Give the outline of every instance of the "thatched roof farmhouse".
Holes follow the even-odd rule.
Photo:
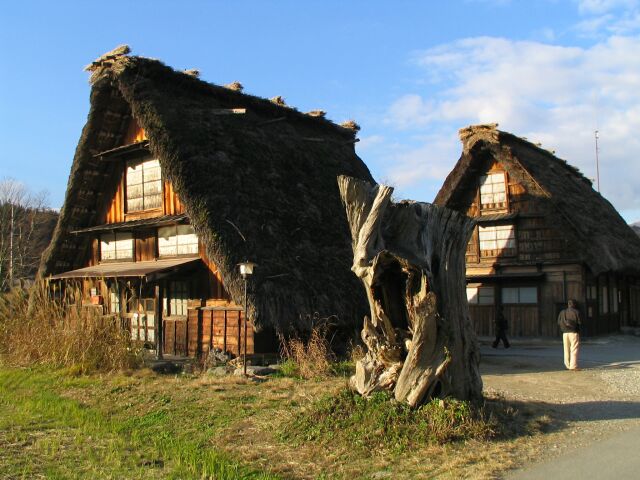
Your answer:
[[[347,175],[372,181],[368,168],[355,153],[357,125],[339,126],[316,113],[307,115],[285,105],[282,100],[272,101],[245,94],[239,84],[223,87],[199,80],[194,72],[179,72],[156,60],[129,55],[126,46],[104,55],[89,66],[92,83],[89,114],[73,159],[64,205],[51,243],[43,257],[39,274],[61,278],[97,276],[98,257],[91,260],[97,233],[130,230],[143,226],[147,228],[175,223],[192,225],[201,245],[201,256],[222,283],[230,303],[242,305],[244,285],[236,264],[247,259],[258,264],[249,289],[249,311],[253,313],[257,330],[267,327],[285,331],[295,326],[304,327],[307,316],[337,316],[335,321],[347,325],[360,318],[365,304],[362,290],[351,270],[351,237],[338,193],[336,176]],[[165,206],[155,214],[128,214],[127,207],[118,206],[123,180],[123,159],[144,155],[158,160],[164,183]],[[176,194],[176,205],[166,206],[168,187]],[[136,128],[143,133],[136,141],[126,140]],[[95,270],[68,274],[86,268]]]
[[[496,125],[476,125],[459,130],[464,151],[435,199],[434,203],[465,212],[476,219],[478,226],[467,248],[467,275],[472,312],[481,333],[491,334],[494,305],[503,304],[510,312],[515,335],[554,335],[556,311],[571,297],[581,302],[589,334],[618,330],[622,326],[640,321],[640,240],[613,207],[577,169],[543,148],[515,135],[498,130]]]

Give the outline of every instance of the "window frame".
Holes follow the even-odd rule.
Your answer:
[[[191,283],[186,279],[181,278],[177,279],[171,280],[168,283],[167,294],[163,300],[163,309],[167,317],[188,317],[188,303],[191,297]],[[178,293],[180,297],[175,296]]]
[[[483,306],[493,306],[496,304],[495,297],[496,292],[495,287],[490,285],[470,286],[467,285],[466,289],[467,295],[467,299],[468,305]],[[481,302],[482,297],[486,299],[490,297],[487,295],[481,295],[481,290],[483,290],[486,292],[491,291],[490,302]],[[472,300],[469,296],[469,290],[477,290]]]
[[[113,231],[109,232],[101,233],[98,237],[99,263],[111,262],[131,262],[135,261],[135,237],[132,231]],[[117,248],[118,236],[126,235],[130,235],[131,249],[131,257],[118,257],[117,252],[118,252]],[[103,243],[109,243],[107,242],[103,242],[103,237],[109,236],[113,234],[113,241],[116,242],[116,246],[114,246],[115,258],[104,258],[104,252]],[[128,249],[124,251],[130,251]]]
[[[124,313],[122,309],[122,301],[121,292],[118,284],[114,283],[108,288],[109,296],[109,313],[115,315],[120,315]]]
[[[538,305],[540,301],[539,292],[538,286],[534,285],[515,285],[517,286],[501,287],[501,304],[506,305]],[[526,302],[522,301],[522,289],[534,289],[536,298],[535,302]],[[517,301],[514,302],[510,301],[505,301],[505,290],[517,290]]]
[[[609,286],[606,284],[601,284],[599,290],[599,295],[598,302],[599,308],[598,310],[600,315],[608,315],[610,312]]]
[[[156,228],[156,234],[157,254],[158,258],[165,258],[188,257],[199,255],[199,239],[192,225],[188,224],[176,224],[172,225],[168,225]],[[193,234],[196,239],[195,243],[187,243],[181,245],[195,246],[195,251],[190,251],[186,253],[179,253],[179,237]],[[175,236],[175,253],[161,253],[161,247],[162,249],[160,238],[170,238]],[[175,235],[165,237],[161,234],[161,230],[166,230],[171,228],[175,229]],[[178,232],[180,227],[190,227],[192,231],[188,234],[179,234]]]
[[[134,215],[152,211],[158,211],[163,209],[164,205],[164,181],[161,167],[158,159],[151,156],[141,158],[126,159],[124,169],[124,206],[125,214],[129,214]],[[130,188],[136,186],[140,186],[142,190],[142,196],[138,197],[142,202],[142,208],[133,210],[130,208],[129,201],[130,201],[129,194]],[[159,179],[150,180],[146,183],[144,174],[145,170],[144,165],[153,162],[157,162],[159,171]],[[142,166],[142,170],[140,173],[142,179],[141,183],[129,184],[130,174],[129,169],[138,166]],[[149,184],[159,182],[159,193],[153,194],[145,195],[145,185]],[[159,195],[160,201],[158,206],[146,207],[145,202],[145,198]]]
[[[482,216],[485,213],[490,214],[499,211],[509,211],[509,189],[507,172],[503,170],[495,170],[493,171],[489,171],[482,175],[478,179],[478,210]],[[482,189],[486,184],[482,182],[482,178],[488,178],[492,176],[498,176],[498,174],[502,176],[504,188],[504,201],[502,202],[483,203],[483,194]],[[491,192],[491,196],[502,192]],[[500,182],[491,183],[488,185],[494,185]],[[494,205],[505,204],[498,206]],[[493,205],[495,206],[488,206]]]
[[[480,258],[514,257],[518,255],[517,242],[517,235],[515,223],[507,223],[505,224],[478,225],[478,249]],[[482,241],[483,243],[482,235],[484,229],[486,231],[494,228],[495,235],[493,239],[483,241],[491,241],[496,242],[496,247],[498,247],[498,241],[505,240],[505,239],[498,239],[498,229],[501,227],[510,227],[511,235],[507,238],[507,242],[512,239],[513,241],[513,247],[507,247],[492,249],[482,249]],[[484,252],[493,252],[489,254]]]

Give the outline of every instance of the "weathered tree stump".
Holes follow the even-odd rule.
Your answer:
[[[451,396],[460,399],[480,399],[482,394],[482,382],[479,372],[479,352],[476,337],[470,322],[466,294],[465,269],[465,250],[473,228],[473,220],[455,211],[426,203],[406,201],[394,204],[391,200],[392,188],[340,175],[338,182],[351,230],[354,259],[352,269],[365,285],[372,317],[365,317],[361,337],[367,348],[365,356],[357,362],[355,375],[350,380],[351,387],[364,396],[380,390],[392,391],[397,400],[416,407],[432,398]]]

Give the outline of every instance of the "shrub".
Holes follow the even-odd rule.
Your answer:
[[[48,365],[53,367],[68,368],[72,371],[80,373],[95,371],[110,371],[135,367],[141,362],[141,350],[132,343],[128,332],[121,327],[119,319],[98,314],[95,309],[83,306],[81,292],[76,289],[67,289],[62,299],[53,298],[50,288],[44,281],[33,286],[30,292],[20,289],[15,289],[8,293],[0,296],[0,352],[5,362],[15,365],[25,366],[32,365]]]

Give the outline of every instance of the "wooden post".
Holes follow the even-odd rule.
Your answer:
[[[238,341],[237,350],[237,354],[239,358],[241,355],[241,329],[242,313],[240,310],[238,313],[238,326],[237,343]]]
[[[224,309],[224,316],[223,337],[223,352],[226,356],[227,352],[227,317],[228,311]]]
[[[246,377],[247,371],[246,355],[247,353],[247,317],[248,313],[247,306],[247,279],[245,275],[244,282],[244,337],[243,372]]]
[[[173,349],[174,355],[177,355],[178,349],[177,338],[178,322],[176,321],[174,321],[174,336]]]
[[[210,319],[210,331],[209,348],[209,352],[211,352],[214,348],[214,320],[215,316],[213,311],[209,312],[208,312],[211,318]]]
[[[197,340],[196,349],[196,358],[201,359],[203,351],[203,346],[204,324],[203,326],[204,321],[203,314],[202,310],[196,310],[197,327],[197,331],[196,342]]]
[[[163,359],[163,343],[162,339],[163,331],[162,325],[163,321],[162,316],[162,298],[163,290],[162,286],[159,281],[155,286],[155,323],[156,345],[156,357],[159,361]]]

